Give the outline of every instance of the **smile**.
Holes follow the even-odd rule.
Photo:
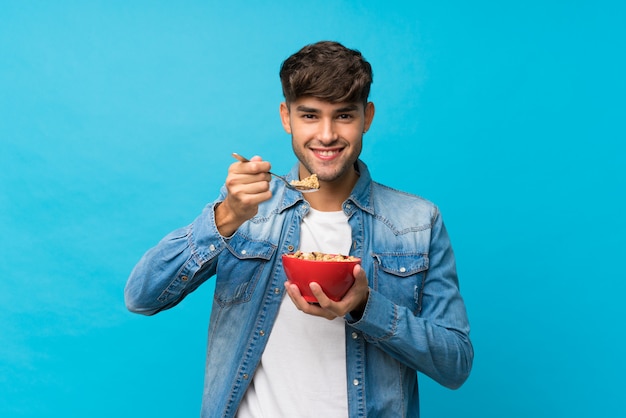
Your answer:
[[[340,154],[341,150],[339,149],[336,149],[332,150],[313,150],[313,151],[318,157],[328,159],[328,158],[332,158]]]

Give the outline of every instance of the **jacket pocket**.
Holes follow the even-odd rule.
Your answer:
[[[245,302],[249,301],[260,278],[264,276],[263,273],[275,253],[277,246],[267,241],[254,240],[237,233],[227,244],[228,251],[223,251],[219,257],[216,274],[216,286],[214,299],[221,305],[226,305]]]
[[[374,253],[374,275],[372,283],[373,288],[395,303],[399,305],[407,307],[416,315],[421,309],[421,296],[425,277],[425,273],[428,268],[429,259],[427,254],[419,253]]]

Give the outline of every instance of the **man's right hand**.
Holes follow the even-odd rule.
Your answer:
[[[248,163],[236,162],[229,167],[228,175],[225,182],[228,193],[225,199],[215,210],[215,217],[217,228],[222,236],[231,236],[241,224],[255,216],[258,211],[259,204],[270,199],[272,194],[269,188],[271,164],[260,157],[255,155]]]

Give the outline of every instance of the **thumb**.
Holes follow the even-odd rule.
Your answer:
[[[355,278],[356,279],[365,279],[366,277],[365,273],[363,269],[360,264],[358,264],[354,266],[353,271],[353,275]]]

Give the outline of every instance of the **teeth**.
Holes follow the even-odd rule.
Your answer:
[[[318,151],[319,154],[323,156],[331,156],[338,153],[338,151]]]

